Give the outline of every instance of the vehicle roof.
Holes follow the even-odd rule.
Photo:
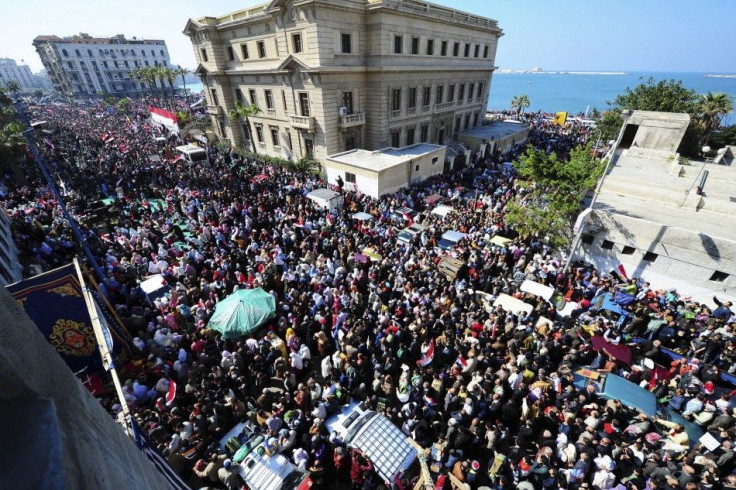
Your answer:
[[[467,234],[458,231],[452,230],[447,230],[449,231],[445,231],[441,237],[443,239],[455,242],[459,241],[464,238]]]
[[[199,146],[189,144],[186,145],[178,146],[175,149],[183,153],[188,153],[198,151],[205,151],[205,149]]]
[[[596,391],[603,397],[609,399],[618,399],[625,405],[644,413],[650,417],[654,417],[657,413],[657,400],[655,395],[647,390],[617,375],[611,373],[604,375],[597,381],[592,380],[576,373],[574,385],[582,389],[591,381],[596,387]]]
[[[262,455],[258,454],[261,448],[265,448],[262,442],[253,452],[251,452],[239,466],[239,473],[249,487],[261,490],[279,490],[285,478],[296,469],[285,456],[278,454],[271,456]]]
[[[321,188],[310,191],[307,195],[307,197],[315,197],[330,200],[340,195],[340,193],[324,188]]]

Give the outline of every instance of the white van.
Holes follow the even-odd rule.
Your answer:
[[[190,144],[185,145],[176,147],[176,149],[189,164],[194,165],[209,165],[209,161],[207,153],[205,149],[201,147]]]
[[[340,193],[324,188],[320,188],[312,191],[307,194],[307,198],[315,202],[319,206],[331,212],[338,212],[344,206],[344,196]]]
[[[422,224],[413,223],[412,225],[405,228],[400,231],[397,236],[398,241],[406,244],[410,244],[414,237],[422,233],[426,229]]]
[[[265,451],[265,445],[261,444],[252,451],[239,465],[238,472],[248,489],[253,490],[307,490],[313,485],[308,473],[300,470],[281,454],[267,455]]]

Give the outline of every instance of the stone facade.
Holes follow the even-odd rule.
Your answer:
[[[296,160],[310,153],[321,162],[329,155],[357,148],[373,149],[399,147],[421,142],[444,144],[451,140],[454,134],[483,124],[498,40],[502,32],[494,20],[415,0],[317,0],[295,2],[276,0],[265,4],[218,17],[204,17],[187,22],[184,32],[192,41],[209,111],[218,135],[250,149],[243,123],[228,116],[237,99],[247,105],[253,102],[263,111],[251,120],[257,152]]]
[[[18,65],[15,60],[7,58],[0,58],[0,86],[4,87],[9,81],[14,80],[19,84],[21,88],[34,88],[39,87],[39,82],[33,74],[28,66],[24,64]]]
[[[144,94],[149,92],[145,82],[141,82],[130,75],[131,70],[137,67],[148,66],[172,67],[164,40],[153,40],[127,39],[122,34],[107,38],[96,38],[83,33],[75,36],[61,38],[54,35],[42,35],[35,38],[33,43],[54,87],[59,93],[72,97],[86,97],[113,94],[123,96]]]

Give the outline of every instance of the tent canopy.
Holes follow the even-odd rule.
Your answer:
[[[234,292],[229,296],[217,304],[213,316],[209,319],[208,327],[220,332],[224,339],[234,339],[248,334],[264,323],[275,314],[275,298],[261,288],[254,289],[241,289]]]

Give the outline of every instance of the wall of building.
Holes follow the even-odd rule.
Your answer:
[[[0,58],[0,86],[5,86],[9,81],[13,80],[17,82],[21,87],[26,89],[39,87],[39,83],[27,65],[18,65],[15,60],[6,58]]]
[[[9,285],[22,279],[22,267],[18,259],[17,248],[13,239],[10,220],[4,210],[0,209],[0,286]]]

